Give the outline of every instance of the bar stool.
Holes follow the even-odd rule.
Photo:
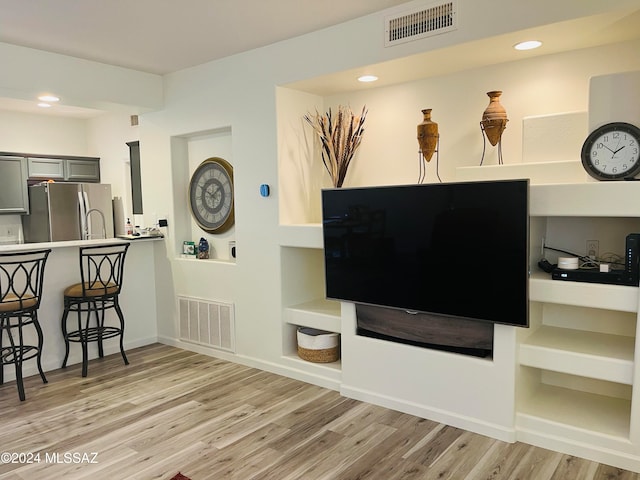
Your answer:
[[[114,244],[79,248],[80,274],[81,282],[68,286],[64,291],[64,310],[61,321],[66,351],[61,367],[65,369],[68,359],[70,342],[80,343],[82,347],[82,377],[87,377],[88,361],[88,343],[97,341],[99,357],[104,357],[103,340],[119,336],[121,354],[125,364],[129,364],[124,349],[124,316],[119,304],[119,296],[122,286],[125,257],[130,243]],[[119,320],[119,326],[105,326],[105,312],[112,308],[116,313]],[[66,322],[70,312],[77,312],[77,323],[70,331]],[[95,317],[95,325],[90,321]]]
[[[4,384],[4,365],[15,365],[16,381],[20,400],[25,401],[22,368],[23,362],[36,357],[37,367],[43,382],[48,383],[41,364],[41,359],[43,344],[43,333],[38,320],[38,311],[42,295],[45,265],[51,249],[44,249],[21,252],[0,254],[0,384]],[[25,328],[29,325],[33,325],[37,338],[37,345],[25,344]],[[5,344],[5,333],[9,344]]]

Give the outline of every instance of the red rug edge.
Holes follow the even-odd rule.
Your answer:
[[[179,472],[175,475],[175,476],[170,479],[173,480],[190,480],[189,478],[183,475]]]

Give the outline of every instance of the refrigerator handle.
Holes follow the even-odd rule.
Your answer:
[[[88,199],[85,192],[79,190],[78,195],[78,200],[80,211],[80,213],[81,239],[85,240],[89,238],[89,228],[87,216],[87,207]]]

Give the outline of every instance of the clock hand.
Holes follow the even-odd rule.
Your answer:
[[[626,145],[623,145],[623,146],[619,148],[613,152],[614,155],[624,148],[625,148]]]
[[[212,185],[203,190],[206,195],[212,196],[217,194],[219,190],[219,186],[215,184],[214,184]]]

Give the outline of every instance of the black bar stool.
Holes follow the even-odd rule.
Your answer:
[[[41,365],[41,357],[43,345],[43,334],[38,319],[38,309],[40,304],[43,286],[44,272],[46,261],[51,250],[44,249],[31,251],[0,254],[0,384],[4,384],[4,366],[14,364],[16,373],[16,381],[20,400],[25,401],[22,371],[22,366],[24,361],[35,357],[38,370],[44,384],[48,383]],[[24,328],[32,324],[37,335],[37,345],[25,344]],[[8,346],[5,342],[5,333],[8,341]]]
[[[81,282],[67,287],[64,291],[64,310],[61,322],[66,351],[62,365],[65,369],[68,358],[70,342],[80,343],[82,347],[82,376],[87,377],[88,355],[88,342],[97,342],[100,357],[104,357],[103,340],[119,336],[121,354],[125,364],[129,364],[124,349],[124,316],[119,305],[119,296],[122,286],[125,257],[130,243],[114,244],[79,248],[79,254]],[[114,309],[119,319],[119,326],[111,326],[105,325],[105,312],[109,309]],[[77,324],[72,330],[68,330],[67,319],[69,312],[77,312]],[[95,317],[95,325],[90,321]]]

